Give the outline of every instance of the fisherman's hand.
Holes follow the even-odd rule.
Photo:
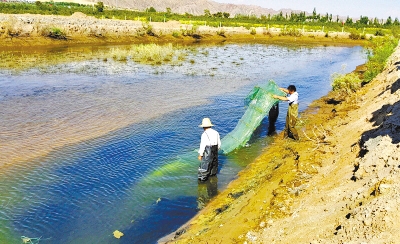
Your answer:
[[[284,88],[280,87],[282,88],[279,88],[282,92],[287,93],[288,93],[288,90]]]
[[[279,97],[280,96],[274,95],[273,94],[273,98],[278,99]]]
[[[198,157],[198,160],[202,161],[200,160],[202,160],[202,156],[200,154]]]

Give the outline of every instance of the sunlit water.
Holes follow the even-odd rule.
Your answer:
[[[330,75],[335,72],[349,72],[366,60],[361,47],[315,47],[260,45],[222,45],[218,46],[195,46],[184,63],[180,65],[149,66],[132,62],[105,61],[98,59],[52,65],[44,69],[32,69],[21,72],[0,70],[0,243],[21,243],[21,236],[41,237],[40,243],[154,243],[161,237],[173,231],[188,220],[235,177],[237,173],[253,160],[272,139],[266,136],[268,119],[256,130],[248,147],[233,152],[227,156],[220,155],[220,170],[218,176],[201,185],[197,181],[197,170],[196,151],[202,131],[198,126],[204,116],[210,117],[222,137],[232,130],[245,110],[243,100],[252,87],[273,78],[280,86],[295,84],[300,95],[300,110],[304,110],[310,102],[326,94],[330,89]],[[287,104],[281,103],[277,129],[283,130]],[[115,229],[125,234],[119,241],[112,234]],[[61,55],[75,50],[67,49],[59,51]]]

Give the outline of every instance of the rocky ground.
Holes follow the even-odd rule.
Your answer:
[[[400,166],[400,46],[391,57],[385,71],[354,94],[349,95],[337,92],[333,92],[315,102],[301,116],[300,126],[301,135],[300,142],[280,138],[276,138],[275,142],[233,182],[191,221],[176,232],[160,241],[171,243],[400,243]]]

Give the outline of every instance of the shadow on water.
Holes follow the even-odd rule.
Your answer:
[[[152,204],[149,211],[149,218],[134,221],[135,225],[132,227],[124,230],[124,234],[128,237],[121,239],[120,243],[137,243],[138,239],[142,243],[154,243],[161,238],[167,233],[170,233],[177,229],[196,214],[198,210],[203,208],[214,197],[218,194],[218,176],[214,176],[203,182],[198,182],[197,191],[197,197],[187,197],[181,196],[174,199],[162,198],[157,202]],[[150,221],[151,225],[148,224]]]
[[[167,233],[173,232],[175,230],[185,223],[189,219],[194,216],[197,211],[195,207],[198,201],[195,197],[182,197],[184,196],[171,200],[163,197],[158,203],[154,203],[149,211],[149,217],[145,219],[135,220],[133,227],[124,230],[123,232],[125,236],[117,243],[155,243]]]

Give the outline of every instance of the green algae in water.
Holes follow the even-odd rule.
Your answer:
[[[173,174],[178,173],[184,171],[185,166],[189,166],[188,165],[187,161],[178,160],[167,164],[156,170],[152,172],[149,176],[149,178],[156,177],[161,177],[166,176],[169,174]]]

